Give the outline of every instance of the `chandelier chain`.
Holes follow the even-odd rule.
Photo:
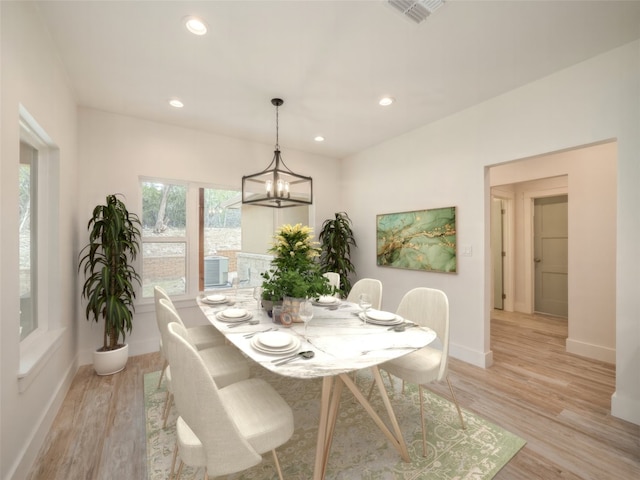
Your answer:
[[[279,150],[279,105],[276,105],[276,150]]]

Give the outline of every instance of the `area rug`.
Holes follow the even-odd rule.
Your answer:
[[[344,390],[326,475],[326,480],[411,480],[422,479],[455,480],[467,479],[482,480],[490,479],[526,444],[523,439],[463,409],[467,430],[461,429],[455,405],[443,398],[425,389],[425,412],[427,416],[428,457],[423,458],[417,387],[408,384],[403,394],[399,380],[392,386],[388,386],[392,404],[409,450],[411,463],[404,463],[398,453],[347,389]],[[295,431],[291,439],[277,450],[285,480],[310,480],[312,476],[314,462],[321,388],[321,380],[298,380],[280,376],[256,366],[254,374],[265,379],[279,392],[292,408],[294,413]],[[145,375],[144,386],[147,442],[148,480],[163,480],[168,479],[175,442],[175,421],[177,414],[174,406],[170,414],[166,428],[162,429],[162,415],[166,393],[164,382],[158,389],[159,371]],[[278,479],[271,454],[264,454],[262,463],[240,473],[227,476],[228,480],[267,480]],[[181,479],[186,480],[203,479],[203,469],[184,468]],[[371,383],[370,372],[358,372],[357,383],[365,393]],[[377,391],[370,402],[384,420],[387,416]]]

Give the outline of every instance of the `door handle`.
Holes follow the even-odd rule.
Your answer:
[[[541,259],[536,257],[535,259],[534,257],[534,262],[536,263],[540,263],[542,260]]]

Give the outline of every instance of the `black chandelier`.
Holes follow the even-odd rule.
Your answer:
[[[275,98],[270,101],[276,108],[276,141],[273,159],[266,169],[260,172],[242,177],[242,203],[277,208],[281,208],[312,204],[313,196],[312,178],[294,173],[287,167],[282,159],[279,144],[279,107],[284,103],[282,99]]]

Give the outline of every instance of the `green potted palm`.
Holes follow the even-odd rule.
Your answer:
[[[324,220],[319,236],[321,246],[320,263],[322,272],[337,272],[340,276],[340,285],[339,292],[341,296],[346,297],[351,289],[351,282],[349,278],[350,274],[355,273],[355,268],[350,259],[351,253],[351,247],[357,247],[356,241],[351,226],[352,222],[347,213],[343,212],[335,213],[335,218]]]
[[[134,308],[135,290],[134,283],[141,284],[140,278],[133,265],[139,249],[141,224],[137,215],[128,211],[125,204],[116,194],[106,196],[106,204],[96,206],[88,223],[89,243],[80,251],[78,272],[83,272],[85,280],[82,290],[82,297],[87,301],[85,313],[87,320],[98,322],[103,318],[104,324],[103,346],[94,351],[94,368],[99,375],[106,375],[118,372],[125,367],[128,356],[128,344],[124,343],[126,334],[131,333]]]
[[[317,298],[334,292],[328,281],[322,274],[320,265],[317,261],[320,251],[317,242],[312,241],[312,230],[309,226],[295,225],[284,225],[275,233],[273,245],[268,251],[274,255],[271,267],[268,271],[263,272],[262,294],[263,304],[267,309],[275,303],[283,302],[296,303],[294,299]]]

